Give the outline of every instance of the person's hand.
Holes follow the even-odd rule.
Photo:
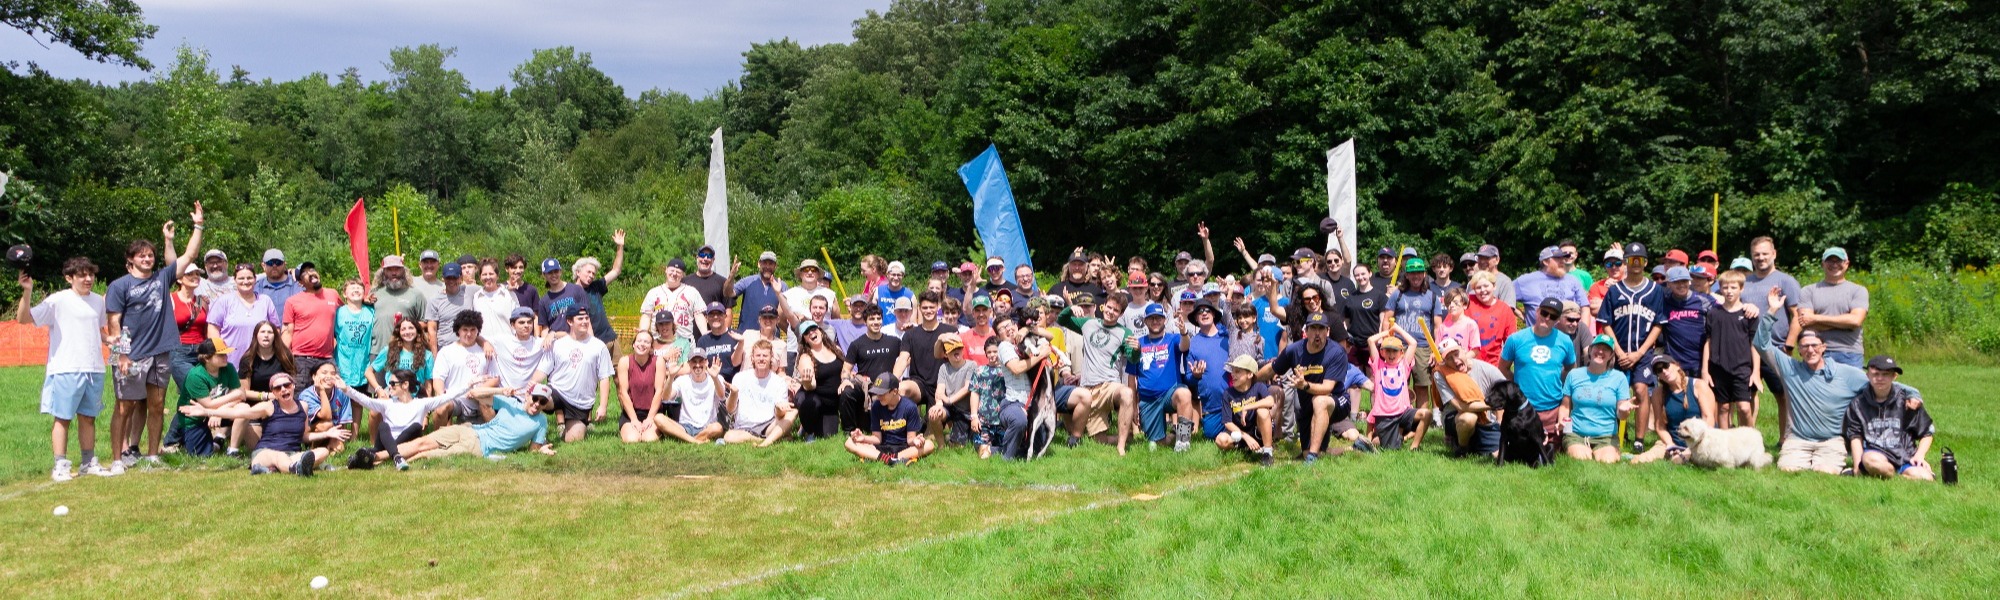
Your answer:
[[[549,456],[554,456],[557,452],[553,446],[544,444],[535,451],[541,454]]]
[[[1209,231],[1204,222],[1198,223],[1197,234],[1201,239],[1207,240],[1210,236]]]
[[[371,290],[365,295],[363,300],[365,304],[375,304],[377,301],[377,297],[375,293]]]
[[[131,362],[129,355],[125,354],[120,354],[117,366],[117,372],[120,377],[128,376],[130,372]]]
[[[851,440],[858,440],[862,438],[863,434],[860,429],[854,429],[850,431],[848,437]]]
[[[189,404],[178,408],[179,412],[184,415],[190,417],[201,417],[205,416],[206,408],[196,404]]]
[[[1777,287],[1773,287],[1768,291],[1767,298],[1768,309],[1773,313],[1782,311],[1786,299],[1781,290]]]
[[[1206,372],[1206,361],[1196,360],[1190,363],[1192,374],[1198,378],[1204,376]]]
[[[602,422],[605,417],[605,412],[600,403],[599,407],[593,414],[589,422],[592,423],[597,423]]]
[[[1636,361],[1637,357],[1637,352],[1617,352],[1617,364],[1622,369],[1630,369]]]
[[[33,279],[29,274],[24,271],[17,275],[17,282],[23,291],[23,297],[28,297],[32,291],[33,285]]]
[[[162,226],[161,232],[165,238],[170,240],[175,237],[176,226],[173,221],[170,220],[165,222]]]
[[[983,421],[977,414],[970,416],[969,422],[971,431],[977,432],[983,430]]]
[[[787,385],[789,392],[795,394],[801,389],[801,384],[798,379],[790,377],[784,377],[787,381]]]
[[[200,201],[195,201],[192,212],[190,213],[191,223],[196,226],[203,226],[205,223],[204,209]]]
[[[352,434],[349,430],[342,428],[337,428],[328,432],[328,437],[344,442],[352,438]]]
[[[732,257],[732,261],[730,269],[730,276],[732,279],[737,277],[740,272],[740,269],[742,264],[739,258]]]
[[[1616,409],[1619,413],[1627,413],[1631,411],[1635,408],[1635,404],[1629,400],[1617,402]]]
[[[1234,247],[1240,251],[1246,254],[1248,253],[1246,244],[1241,237],[1238,237],[1233,240]]]
[[[1292,379],[1291,383],[1294,388],[1304,390],[1309,384],[1304,375],[1305,375],[1303,367],[1295,367],[1290,375]]]
[[[1923,401],[1921,397],[1911,397],[1906,400],[1905,404],[1906,410],[1914,411],[1919,409],[1922,407]]]
[[[616,246],[621,247],[626,246],[626,237],[625,233],[621,228],[614,231],[612,238]]]
[[[1759,318],[1760,312],[1757,306],[1753,303],[1744,303],[1744,311],[1746,318],[1753,319],[1753,320]]]
[[[1921,456],[1910,458],[1910,463],[1912,467],[1929,469],[1932,467],[1925,458]]]
[[[663,357],[670,363],[679,364],[681,357],[681,349],[677,346],[673,346],[669,345]]]
[[[1800,310],[1797,320],[1800,327],[1805,328],[1812,327],[1818,319],[1816,314],[1809,310]]]

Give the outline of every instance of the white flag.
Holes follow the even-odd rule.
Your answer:
[[[726,272],[731,264],[729,240],[729,220],[722,129],[718,128],[711,136],[712,144],[707,190],[703,213],[705,242],[716,250],[715,263],[717,271]]]
[[[1328,247],[1339,247],[1350,264],[1357,264],[1356,245],[1357,193],[1356,195],[1354,141],[1350,139],[1327,152],[1327,184],[1329,213],[1340,226],[1340,236],[1328,235]]]

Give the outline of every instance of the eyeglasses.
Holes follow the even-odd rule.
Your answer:
[[[1623,266],[1625,261],[1617,259],[1609,259],[1604,262],[1604,266],[1607,268],[1613,268]]]

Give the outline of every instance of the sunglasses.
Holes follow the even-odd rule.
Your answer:
[[[1581,317],[1569,317],[1564,319],[1566,322],[1573,323],[1577,323],[1581,322]]]
[[[1649,263],[1649,259],[1642,257],[1629,257],[1624,260],[1625,264],[1634,265],[1644,265]]]
[[[1604,266],[1607,268],[1613,268],[1623,266],[1626,261],[1615,259],[1611,259],[1604,262]]]
[[[714,259],[715,255],[712,253],[699,253],[695,256],[699,259]]]
[[[1192,270],[1185,273],[1189,276],[1206,276],[1208,273],[1205,271],[1196,270]]]
[[[272,390],[286,390],[294,388],[294,384],[288,383],[276,385],[271,387]]]

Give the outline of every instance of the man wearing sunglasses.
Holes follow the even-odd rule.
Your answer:
[[[1546,299],[1572,302],[1580,306],[1588,305],[1588,298],[1578,280],[1568,277],[1564,264],[1569,258],[1559,246],[1552,246],[1542,249],[1539,255],[1542,270],[1532,273],[1525,273],[1515,283],[1515,290],[1523,306],[1531,307],[1538,306]],[[1531,312],[1526,320],[1530,326],[1536,322],[1535,314]]]
[[[1664,289],[1648,277],[1649,251],[1642,243],[1632,242],[1625,246],[1617,259],[1606,258],[1607,273],[1620,274],[1622,278],[1607,285],[1595,317],[1614,341],[1614,367],[1624,371],[1634,389],[1634,396],[1648,405],[1637,412],[1635,427],[1631,428],[1634,453],[1643,453],[1643,433],[1655,430],[1653,418],[1664,418],[1654,412],[1663,408],[1652,404],[1651,388],[1658,382],[1654,370],[1650,368],[1666,317]]]
[[[711,303],[721,303],[726,306],[732,304],[733,294],[732,281],[736,273],[723,274],[714,270],[717,254],[713,246],[705,245],[695,251],[695,272],[682,277],[684,284],[696,290],[704,306]]]

